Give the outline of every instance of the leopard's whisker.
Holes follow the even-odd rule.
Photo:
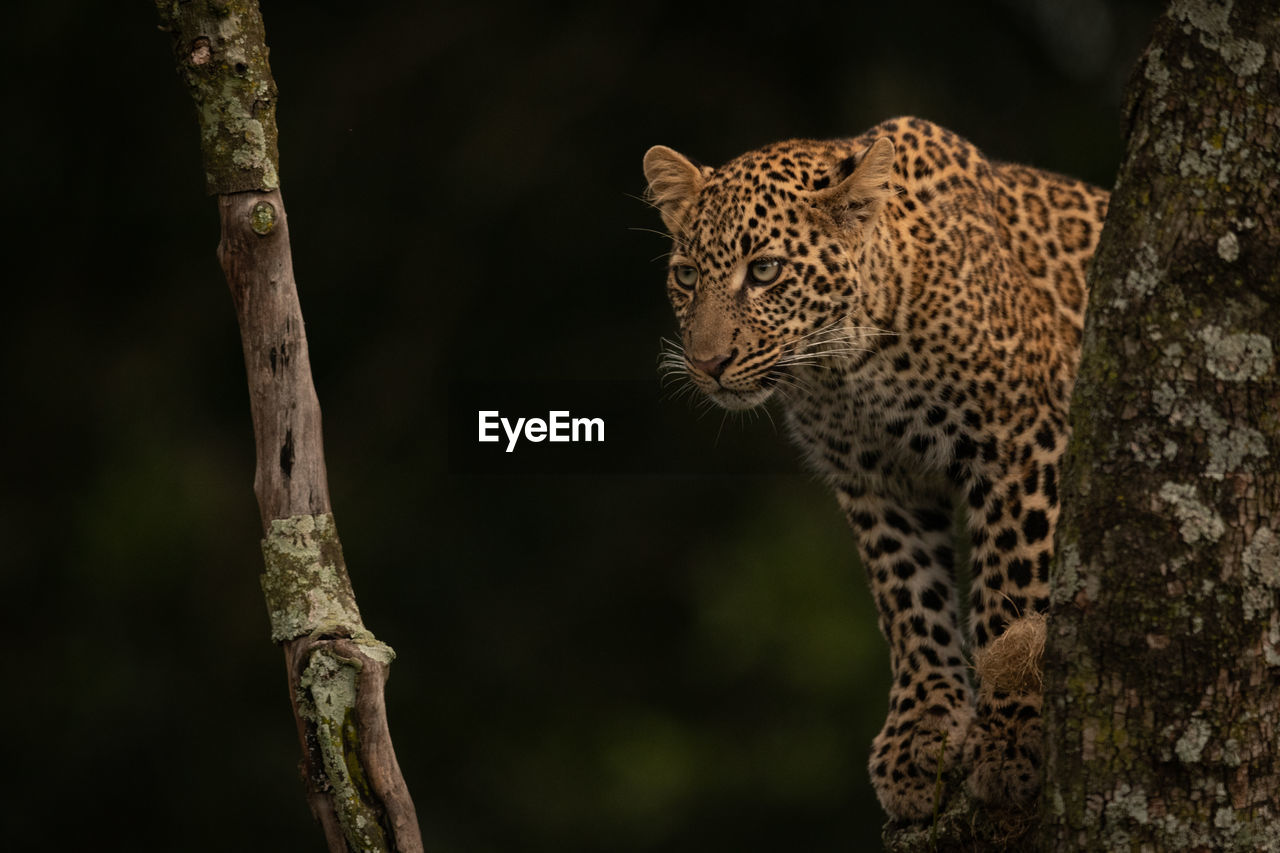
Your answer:
[[[730,410],[725,409],[713,445],[718,447],[718,443]]]
[[[639,233],[644,233],[653,234],[666,239],[670,239],[670,236],[667,232],[656,229],[640,226],[628,226],[626,230]]]
[[[772,428],[776,434],[778,431],[778,427],[776,422],[773,418],[769,408],[767,405],[761,407],[769,421]]]

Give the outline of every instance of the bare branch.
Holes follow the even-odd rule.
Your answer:
[[[263,586],[275,642],[283,643],[298,734],[303,754],[302,771],[307,797],[332,853],[369,850],[420,853],[422,846],[416,814],[392,747],[382,694],[393,652],[364,628],[351,587],[330,506],[322,440],[320,408],[312,380],[305,332],[293,271],[286,214],[278,186],[275,110],[276,89],[268,67],[264,28],[256,0],[156,0],[163,27],[173,35],[175,61],[197,107],[208,190],[219,196],[221,235],[218,256],[233,298],[241,333],[257,452],[255,487],[265,539]]]

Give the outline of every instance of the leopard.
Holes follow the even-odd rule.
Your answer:
[[[770,143],[713,169],[662,145],[645,152],[646,200],[656,209],[671,240],[665,288],[680,331],[664,365],[727,411],[780,407],[786,430],[809,469],[831,489],[853,533],[891,661],[887,719],[871,744],[868,768],[877,799],[891,819],[926,820],[939,806],[940,774],[956,775],[977,802],[1028,805],[1039,792],[1043,745],[1040,680],[984,678],[980,662],[1018,627],[1038,618],[1042,645],[1064,452],[1070,436],[1069,403],[1077,371],[1088,295],[1086,274],[1106,218],[1109,192],[1058,173],[990,159],[958,133],[910,115],[888,120],[853,138]],[[962,629],[957,536],[968,536],[968,608]]]

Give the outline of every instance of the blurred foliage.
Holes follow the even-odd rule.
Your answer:
[[[737,443],[772,476],[467,477],[448,473],[443,427],[451,379],[653,379],[659,336],[670,334],[656,216],[639,201],[641,153],[659,141],[711,163],[780,137],[850,135],[892,114],[918,113],[956,129],[999,158],[1029,162],[1108,184],[1118,162],[1119,87],[1145,41],[1154,3],[1028,0],[966,4],[848,4],[793,14],[667,2],[628,4],[263,2],[280,98],[282,178],[325,428],[334,505],[365,621],[401,654],[387,691],[395,742],[433,852],[874,849],[881,819],[865,775],[866,749],[884,714],[887,659],[850,539],[832,499],[800,469],[769,422],[697,420],[672,442]],[[235,319],[215,259],[217,210],[202,194],[195,123],[149,4],[27,3],[10,11],[13,60],[5,80],[8,290],[2,332],[9,397],[0,511],[5,591],[22,643],[9,684],[10,767],[4,835],[12,849],[320,849],[295,776],[297,754],[279,652],[270,645],[261,592],[251,433]]]

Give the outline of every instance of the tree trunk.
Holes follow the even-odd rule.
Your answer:
[[[287,222],[278,182],[275,112],[276,88],[269,69],[263,23],[255,0],[156,0],[163,28],[172,34],[176,64],[197,106],[208,192],[218,195],[222,229],[219,258],[232,294],[242,338],[257,451],[255,485],[265,537],[262,543],[266,567],[262,579],[274,640],[284,647],[289,691],[303,753],[302,773],[309,803],[324,830],[330,851],[422,851],[415,811],[397,762],[386,722],[383,688],[394,652],[363,627],[345,566],[330,506],[322,445],[320,411],[310,372],[307,344],[293,273]]]
[[[1163,17],[1130,85],[1128,146],[1094,268],[1081,368],[1072,409],[1074,436],[1064,483],[1045,679],[1047,751],[1041,833],[1046,848],[1060,850],[1280,850],[1280,394],[1275,337],[1280,331],[1280,22],[1275,2],[1174,2]]]

